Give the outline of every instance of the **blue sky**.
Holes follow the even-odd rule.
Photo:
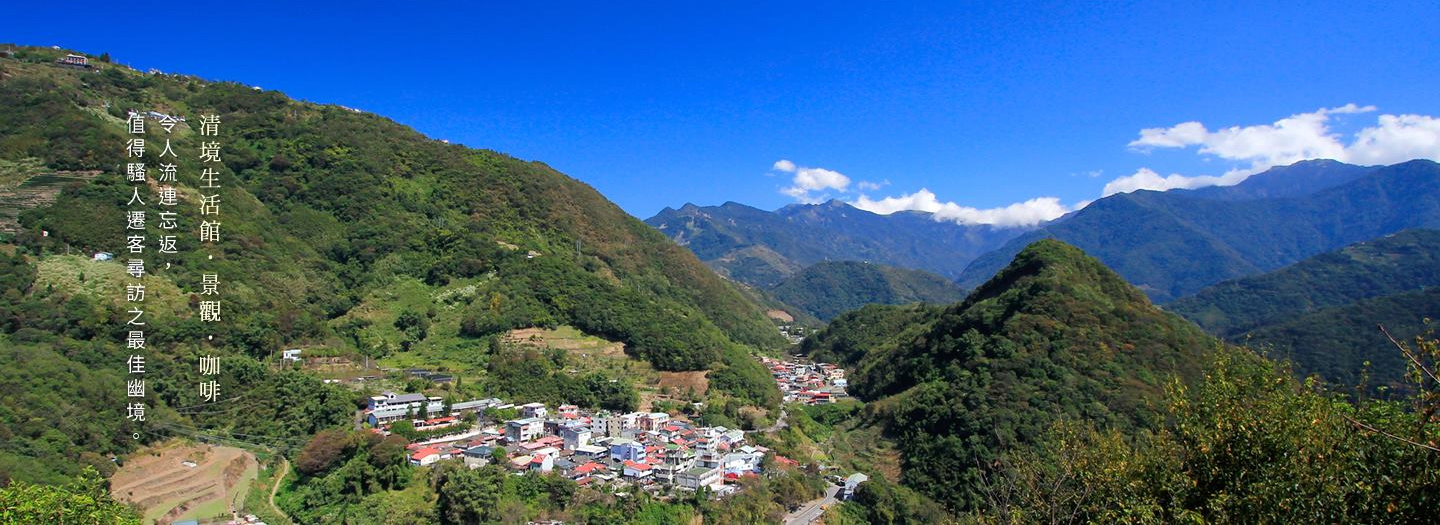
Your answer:
[[[597,188],[632,214],[644,218],[668,206],[736,201],[771,209],[796,201],[838,197],[878,211],[926,209],[961,222],[1023,223],[1061,213],[1107,192],[1234,182],[1270,164],[1326,155],[1366,164],[1440,153],[1440,49],[1432,30],[1440,24],[1440,5],[1435,2],[1309,2],[1111,2],[757,3],[738,8],[725,3],[454,3],[402,8],[397,2],[229,7],[150,3],[50,6],[32,2],[6,8],[0,40],[110,53],[120,63],[256,85],[310,101],[342,104],[387,116],[434,137],[542,161]]]

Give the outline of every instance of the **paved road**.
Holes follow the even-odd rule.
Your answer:
[[[787,515],[784,521],[784,525],[808,525],[818,520],[824,512],[825,508],[836,503],[835,497],[842,488],[838,486],[829,484],[824,497],[808,503],[795,512]]]
[[[748,431],[743,431],[746,433],[771,433],[776,432],[784,428],[788,425],[787,420],[788,414],[784,408],[782,408],[775,423],[770,426],[770,427]]]

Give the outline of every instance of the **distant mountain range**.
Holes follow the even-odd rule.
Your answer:
[[[1365,168],[1324,160],[1303,162],[1257,174],[1238,186],[1190,191],[1139,191],[1102,198],[1084,209],[1016,237],[997,250],[977,258],[956,282],[973,287],[996,273],[1026,245],[1042,238],[1056,238],[1076,246],[1096,257],[1160,303],[1188,295],[1216,282],[1273,270],[1316,254],[1410,228],[1440,226],[1440,164],[1423,159],[1387,166]]]
[[[985,225],[966,225],[936,221],[930,213],[905,211],[885,216],[861,210],[838,200],[821,204],[788,206],[772,212],[732,202],[717,206],[685,205],[679,209],[667,208],[645,221],[695,253],[700,259],[725,277],[760,288],[771,288],[810,265],[825,261],[861,261],[929,271],[952,280],[976,257],[1027,231],[1019,228],[1001,228]]]
[[[1214,334],[1235,343],[1243,343],[1293,361],[1300,374],[1319,373],[1326,380],[1345,386],[1358,385],[1367,360],[1370,364],[1370,386],[1400,386],[1407,362],[1377,327],[1384,326],[1396,337],[1406,341],[1424,330],[1423,318],[1440,316],[1440,230],[1409,230],[1322,254],[1272,272],[1223,282],[1166,305],[1166,309],[1188,318]]]
[[[1362,167],[1329,160],[1313,160],[1267,170],[1233,186],[1167,191],[1140,191],[1101,198],[1081,210],[1034,228],[1007,228],[936,221],[932,214],[911,211],[879,216],[838,201],[815,205],[792,205],[770,212],[731,202],[709,208],[688,204],[677,210],[668,208],[646,221],[695,254],[724,277],[762,288],[771,288],[810,265],[822,261],[862,261],[930,271],[970,289],[989,279],[1024,247],[1042,238],[1056,238],[1087,251],[1162,304],[1225,280],[1266,272],[1323,252],[1411,228],[1440,226],[1440,164],[1422,159],[1389,166]]]

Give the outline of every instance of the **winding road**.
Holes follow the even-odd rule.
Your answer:
[[[827,484],[828,486],[824,497],[808,503],[795,512],[788,514],[783,522],[786,525],[808,525],[820,519],[826,508],[837,502],[836,496],[841,489],[840,486]]]

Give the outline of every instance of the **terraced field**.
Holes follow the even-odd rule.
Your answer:
[[[258,464],[253,454],[238,448],[176,443],[143,450],[127,458],[124,465],[111,479],[111,492],[118,500],[134,503],[142,508],[147,522],[167,523],[184,519],[229,518],[233,510],[239,510],[258,473]]]

